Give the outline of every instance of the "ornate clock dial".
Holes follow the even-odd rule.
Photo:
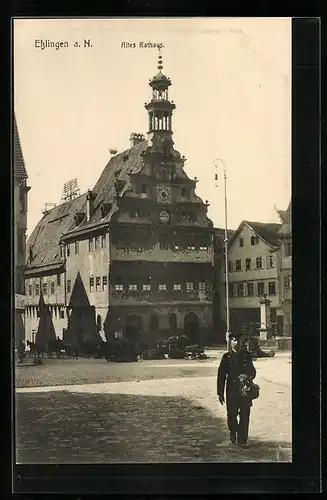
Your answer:
[[[171,201],[171,195],[170,186],[157,186],[157,201],[160,203],[170,203]]]
[[[167,223],[169,221],[170,217],[168,212],[164,210],[159,213],[159,220],[163,223]]]

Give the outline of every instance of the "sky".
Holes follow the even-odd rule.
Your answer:
[[[14,24],[14,48],[13,57],[14,87],[13,92],[14,106],[23,154],[29,178],[28,236],[39,221],[46,203],[60,204],[65,182],[76,178],[81,192],[92,189],[110,157],[109,148],[117,148],[119,152],[128,148],[131,132],[148,133],[148,116],[143,104],[152,98],[148,80],[157,73],[158,49],[139,47],[140,42],[162,43],[163,71],[172,81],[169,98],[177,105],[173,117],[174,147],[187,158],[184,169],[190,178],[198,177],[197,194],[211,205],[207,213],[217,227],[224,227],[223,160],[227,174],[228,222],[229,229],[236,229],[242,220],[266,222],[280,222],[275,208],[286,210],[291,194],[291,20],[287,18],[193,18],[117,19],[15,19]],[[69,47],[40,49],[36,40],[67,41]],[[122,48],[122,42],[136,43],[136,48]],[[91,46],[83,46],[84,39],[91,41]],[[218,182],[213,181],[218,172]],[[81,45],[74,47],[74,41]]]

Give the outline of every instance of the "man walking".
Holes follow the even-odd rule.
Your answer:
[[[230,351],[224,354],[218,369],[217,384],[217,393],[220,404],[224,405],[225,401],[224,394],[226,388],[227,417],[227,421],[230,434],[230,439],[232,443],[237,443],[245,448],[248,437],[250,411],[253,402],[242,386],[244,381],[250,382],[256,377],[256,372],[251,357],[241,344],[241,334],[230,334],[229,338],[230,342]]]

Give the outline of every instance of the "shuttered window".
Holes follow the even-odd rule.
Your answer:
[[[94,277],[91,277],[90,280],[90,291],[93,292],[94,290]]]
[[[260,267],[260,270],[263,266],[262,257],[257,257],[256,260],[256,268],[259,269]]]

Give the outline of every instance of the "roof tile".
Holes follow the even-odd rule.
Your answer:
[[[268,243],[274,246],[278,246],[279,244],[278,236],[278,232],[281,226],[281,223],[267,223],[257,222],[243,221],[246,223],[262,238]]]

